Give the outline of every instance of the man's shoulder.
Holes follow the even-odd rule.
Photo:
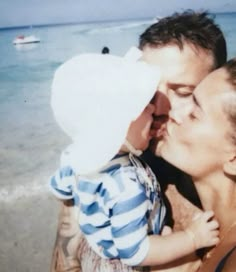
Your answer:
[[[160,157],[156,156],[149,150],[148,150],[143,153],[142,157],[146,163],[150,166],[153,172],[154,172],[158,179],[162,180],[165,179],[172,179],[179,180],[182,176],[183,172],[182,172],[178,169]]]

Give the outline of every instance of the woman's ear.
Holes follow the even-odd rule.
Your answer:
[[[225,173],[232,176],[232,175],[235,176],[236,176],[236,152],[233,154],[232,154],[228,161],[224,163],[224,164],[223,168]]]

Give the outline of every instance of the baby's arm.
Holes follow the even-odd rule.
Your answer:
[[[76,181],[75,174],[72,169],[73,168],[67,167],[63,167],[56,172],[54,176],[52,176],[49,183],[49,187],[52,192],[58,199],[63,200],[67,200],[74,199],[75,197],[75,193]]]
[[[219,226],[216,220],[209,221],[213,216],[213,212],[208,211],[199,215],[196,219],[192,221],[188,228],[183,231],[179,231],[165,236],[153,235],[149,236],[149,248],[148,253],[145,258],[140,265],[145,266],[147,265],[152,266],[159,265],[173,261],[177,259],[185,256],[191,253],[200,248],[212,246],[216,245],[219,241],[218,237],[219,233],[218,228]]]

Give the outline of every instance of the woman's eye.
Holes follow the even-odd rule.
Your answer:
[[[180,88],[173,89],[173,90],[177,96],[181,98],[190,97],[192,95],[193,91],[193,89],[189,87],[178,87]]]
[[[192,92],[183,92],[177,91],[175,92],[178,97],[182,98],[186,98],[191,96],[192,94]]]

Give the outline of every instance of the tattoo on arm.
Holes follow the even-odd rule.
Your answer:
[[[78,222],[78,208],[74,206],[72,200],[62,202],[59,218],[58,226],[57,235],[53,252],[50,272],[64,272],[68,271],[73,272],[80,272],[81,270],[80,263],[78,257],[78,250],[81,237],[81,233],[79,229]]]

